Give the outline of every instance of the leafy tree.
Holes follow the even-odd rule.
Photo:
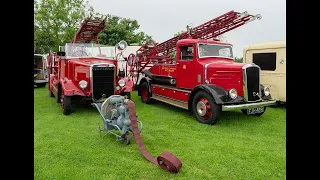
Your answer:
[[[242,63],[243,61],[243,57],[239,58],[235,57],[235,62],[237,62]]]
[[[57,51],[59,46],[71,41],[82,19],[87,16],[91,13],[93,13],[93,9],[86,0],[41,0],[38,2],[34,0],[34,31],[35,51],[38,53],[44,53],[50,50]]]
[[[140,26],[137,20],[135,20],[127,18],[123,18],[118,16],[112,15],[108,15],[108,18],[106,28],[99,35],[99,40],[101,44],[109,45],[113,46],[115,45],[122,40],[124,40],[130,45],[134,44],[135,45],[142,45],[146,42],[148,41],[152,41],[152,37],[148,35],[143,32],[137,32]]]
[[[179,35],[185,32],[186,32],[186,30],[182,30],[174,34],[174,37]]]
[[[93,8],[89,4],[87,0],[34,0],[34,45],[35,53],[45,53],[50,50],[57,51],[59,46],[72,41],[74,34],[80,26],[80,22],[91,14],[95,17],[101,17],[101,14],[95,12]],[[100,43],[113,46],[120,41],[123,40],[127,41],[129,45],[135,42],[137,45],[141,45],[146,41],[152,40],[152,37],[142,32],[136,32],[140,26],[136,20],[129,19],[111,15],[108,15],[106,29],[101,32],[99,36]]]

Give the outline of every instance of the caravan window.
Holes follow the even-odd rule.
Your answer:
[[[276,69],[276,53],[253,53],[253,62],[261,68],[261,70],[271,71],[275,71]]]

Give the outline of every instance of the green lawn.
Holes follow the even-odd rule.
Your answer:
[[[55,103],[55,98],[50,98],[46,88],[34,88],[34,179],[41,180],[66,180],[73,179],[77,180],[102,179],[106,180],[123,179],[198,179],[239,180],[259,179],[263,180],[286,179],[286,108],[268,108],[265,114],[260,117],[246,116],[239,111],[231,112],[223,112],[221,119],[216,125],[211,126],[198,123],[195,118],[183,110],[159,102],[151,105],[143,104],[135,91],[132,95],[132,99],[136,104],[138,119],[143,122],[142,138],[147,150],[155,157],[167,150],[175,155],[182,161],[183,165],[178,174],[170,174],[159,167],[147,161],[140,153],[134,140],[127,146],[116,140],[115,136],[111,135],[98,137],[97,123],[103,124],[101,118],[97,110],[93,107],[77,107],[71,115],[67,116],[62,114],[60,104]]]

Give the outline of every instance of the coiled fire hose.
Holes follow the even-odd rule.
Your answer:
[[[175,156],[169,152],[166,151],[161,154],[156,158],[149,154],[145,148],[138,128],[138,125],[134,102],[128,100],[127,105],[128,103],[129,117],[131,121],[131,124],[135,140],[141,153],[146,159],[155,164],[160,166],[160,167],[166,171],[173,173],[178,173],[182,166],[182,164],[180,160]]]

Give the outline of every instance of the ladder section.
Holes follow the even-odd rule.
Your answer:
[[[98,19],[92,18],[92,16],[90,16],[90,17],[85,19],[81,24],[80,28],[79,29],[75,34],[74,38],[73,39],[73,43],[88,43],[93,40],[97,40],[97,37],[100,32],[105,28],[105,24],[107,17],[107,16],[103,19]]]
[[[146,46],[150,45],[150,42],[146,43],[145,45],[141,47],[140,51],[142,56],[157,55],[161,55],[168,56],[172,52],[176,52],[176,45],[179,40],[184,39],[190,38],[195,39],[207,39],[214,38],[229,31],[241,26],[256,19],[261,19],[261,14],[255,15],[251,15],[246,12],[241,13],[230,11],[220,16],[202,24],[194,28],[190,28],[190,32],[185,32],[166,41],[162,43],[158,44],[154,44],[154,48],[146,48]]]

